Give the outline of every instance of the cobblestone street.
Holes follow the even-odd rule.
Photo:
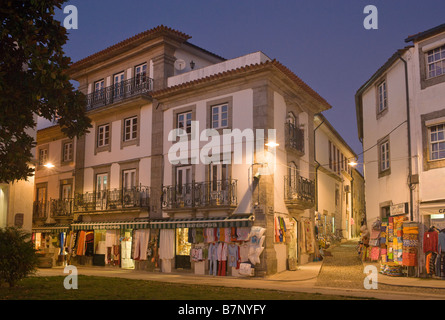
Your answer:
[[[366,275],[363,272],[364,269],[363,264],[357,254],[356,249],[357,241],[350,241],[334,246],[324,251],[326,252],[321,270],[315,286],[363,289],[363,282]]]

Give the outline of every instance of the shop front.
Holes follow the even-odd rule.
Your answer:
[[[140,234],[149,234],[149,223],[146,221],[132,221],[99,222],[83,223],[74,223],[71,225],[70,240],[68,247],[68,255],[70,263],[74,265],[100,266],[117,267],[125,269],[135,269],[135,260],[140,258],[140,251],[135,257],[135,249],[140,250],[140,242],[149,240]]]
[[[421,276],[431,278],[445,280],[445,200],[440,201],[426,202],[420,203],[420,212],[425,227],[421,236],[422,241],[421,252],[422,256],[420,262]]]
[[[256,236],[252,241],[253,216],[249,214],[226,217],[221,217],[162,219],[150,221],[150,228],[151,232],[159,233],[159,256],[161,272],[181,271],[204,275],[225,276],[230,275],[235,276],[240,275],[240,264],[249,264],[250,268],[254,268],[255,256],[261,252],[253,252],[264,238]]]
[[[32,228],[32,241],[39,257],[39,267],[65,266],[67,262],[67,254],[68,246],[67,242],[69,234],[70,225],[58,224],[46,224]]]

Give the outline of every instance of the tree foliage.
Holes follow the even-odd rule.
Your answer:
[[[9,227],[8,228],[0,229],[0,282],[4,281],[10,285],[10,287],[14,287],[18,281],[24,278],[35,271],[38,264],[38,258],[32,242],[30,239],[30,234],[20,229]]]
[[[85,114],[85,96],[74,88],[70,81],[67,71],[72,60],[64,55],[63,46],[68,38],[66,29],[54,17],[56,8],[61,9],[65,0],[2,0],[0,7],[0,148],[0,181],[7,182],[24,179],[33,174],[33,169],[28,166],[33,157],[32,152],[35,142],[29,131],[36,127],[35,114],[52,121],[57,120],[64,133],[71,138],[85,134],[90,126],[91,121]]]

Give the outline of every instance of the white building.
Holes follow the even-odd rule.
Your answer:
[[[148,270],[159,267],[157,260],[134,261],[118,238],[130,247],[135,237],[135,230],[150,229],[150,243],[155,245],[160,238],[160,264],[163,272],[182,268],[198,274],[207,273],[209,266],[191,260],[191,250],[209,246],[209,242],[191,243],[189,230],[197,231],[211,225],[219,229],[260,227],[266,230],[260,262],[255,265],[256,275],[272,274],[311,260],[318,254],[314,238],[315,175],[311,169],[314,159],[313,139],[314,115],[331,107],[325,100],[282,64],[257,51],[228,61],[190,43],[187,34],[161,26],[142,33],[79,61],[71,65],[70,74],[87,96],[87,112],[93,126],[88,134],[76,141],[75,167],[72,181],[73,219],[70,224],[72,230],[94,233],[94,244],[102,239],[115,239],[116,243],[94,252],[92,264],[96,256],[105,256],[105,263],[117,245],[122,247],[120,266]],[[179,150],[181,138],[187,138],[190,151],[183,154]],[[168,137],[175,128],[185,130],[180,137]],[[225,130],[235,132],[230,141],[224,144]],[[212,129],[217,138],[202,134],[205,129]],[[91,259],[81,258],[78,263],[91,263]],[[278,147],[266,146],[265,142],[276,142]],[[237,269],[227,268],[230,274],[237,275]],[[58,138],[57,148],[59,155],[62,138]],[[221,142],[220,149],[214,146],[217,141]],[[47,194],[60,194],[60,189]],[[38,148],[45,148],[43,139]]]
[[[353,193],[353,179],[351,162],[357,160],[357,155],[335,129],[323,114],[317,114],[314,119],[315,143],[315,164],[317,193],[316,212],[318,219],[318,231],[320,236],[336,235],[348,240],[354,236],[353,228],[356,223],[361,223],[353,215],[352,207]]]
[[[444,229],[445,188],[443,181],[445,177],[445,42],[445,24],[409,37],[404,40],[410,44],[394,53],[384,65],[357,91],[356,98],[357,121],[359,137],[363,144],[364,156],[364,173],[366,184],[366,211],[369,225],[378,217],[383,218],[402,213],[410,221],[419,222],[428,228],[433,225]],[[424,267],[420,258],[420,267]]]

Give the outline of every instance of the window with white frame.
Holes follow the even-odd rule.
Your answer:
[[[48,161],[48,149],[46,148],[44,148],[39,150],[39,165],[45,165]]]
[[[427,52],[427,66],[428,78],[431,78],[439,76],[445,74],[445,45],[442,46],[434,49]]]
[[[445,159],[445,124],[440,124],[429,127],[429,134],[430,140],[429,138],[430,148],[430,160],[434,160]]]
[[[187,134],[191,133],[191,129],[192,113],[190,110],[189,112],[179,113],[177,116],[177,128],[180,129],[184,130],[186,134]]]
[[[136,66],[135,69],[135,84],[138,85],[139,85],[145,82],[146,81],[147,71],[147,64],[141,64],[143,65]]]
[[[389,169],[390,168],[389,147],[389,141],[387,140],[380,144],[380,170],[381,172]]]
[[[216,129],[228,127],[228,106],[227,104],[224,104],[220,105],[212,106],[212,128]]]
[[[109,145],[110,141],[110,126],[109,124],[105,124],[98,127],[97,143],[97,147],[101,147]]]
[[[383,111],[387,108],[387,88],[386,81],[382,81],[378,86],[378,111],[379,113]]]
[[[63,160],[64,162],[68,162],[73,160],[73,143],[71,142],[67,142],[63,144]]]
[[[128,118],[124,120],[124,135],[123,140],[126,141],[133,140],[137,138],[137,131],[138,121],[137,116],[133,116],[135,117]]]

